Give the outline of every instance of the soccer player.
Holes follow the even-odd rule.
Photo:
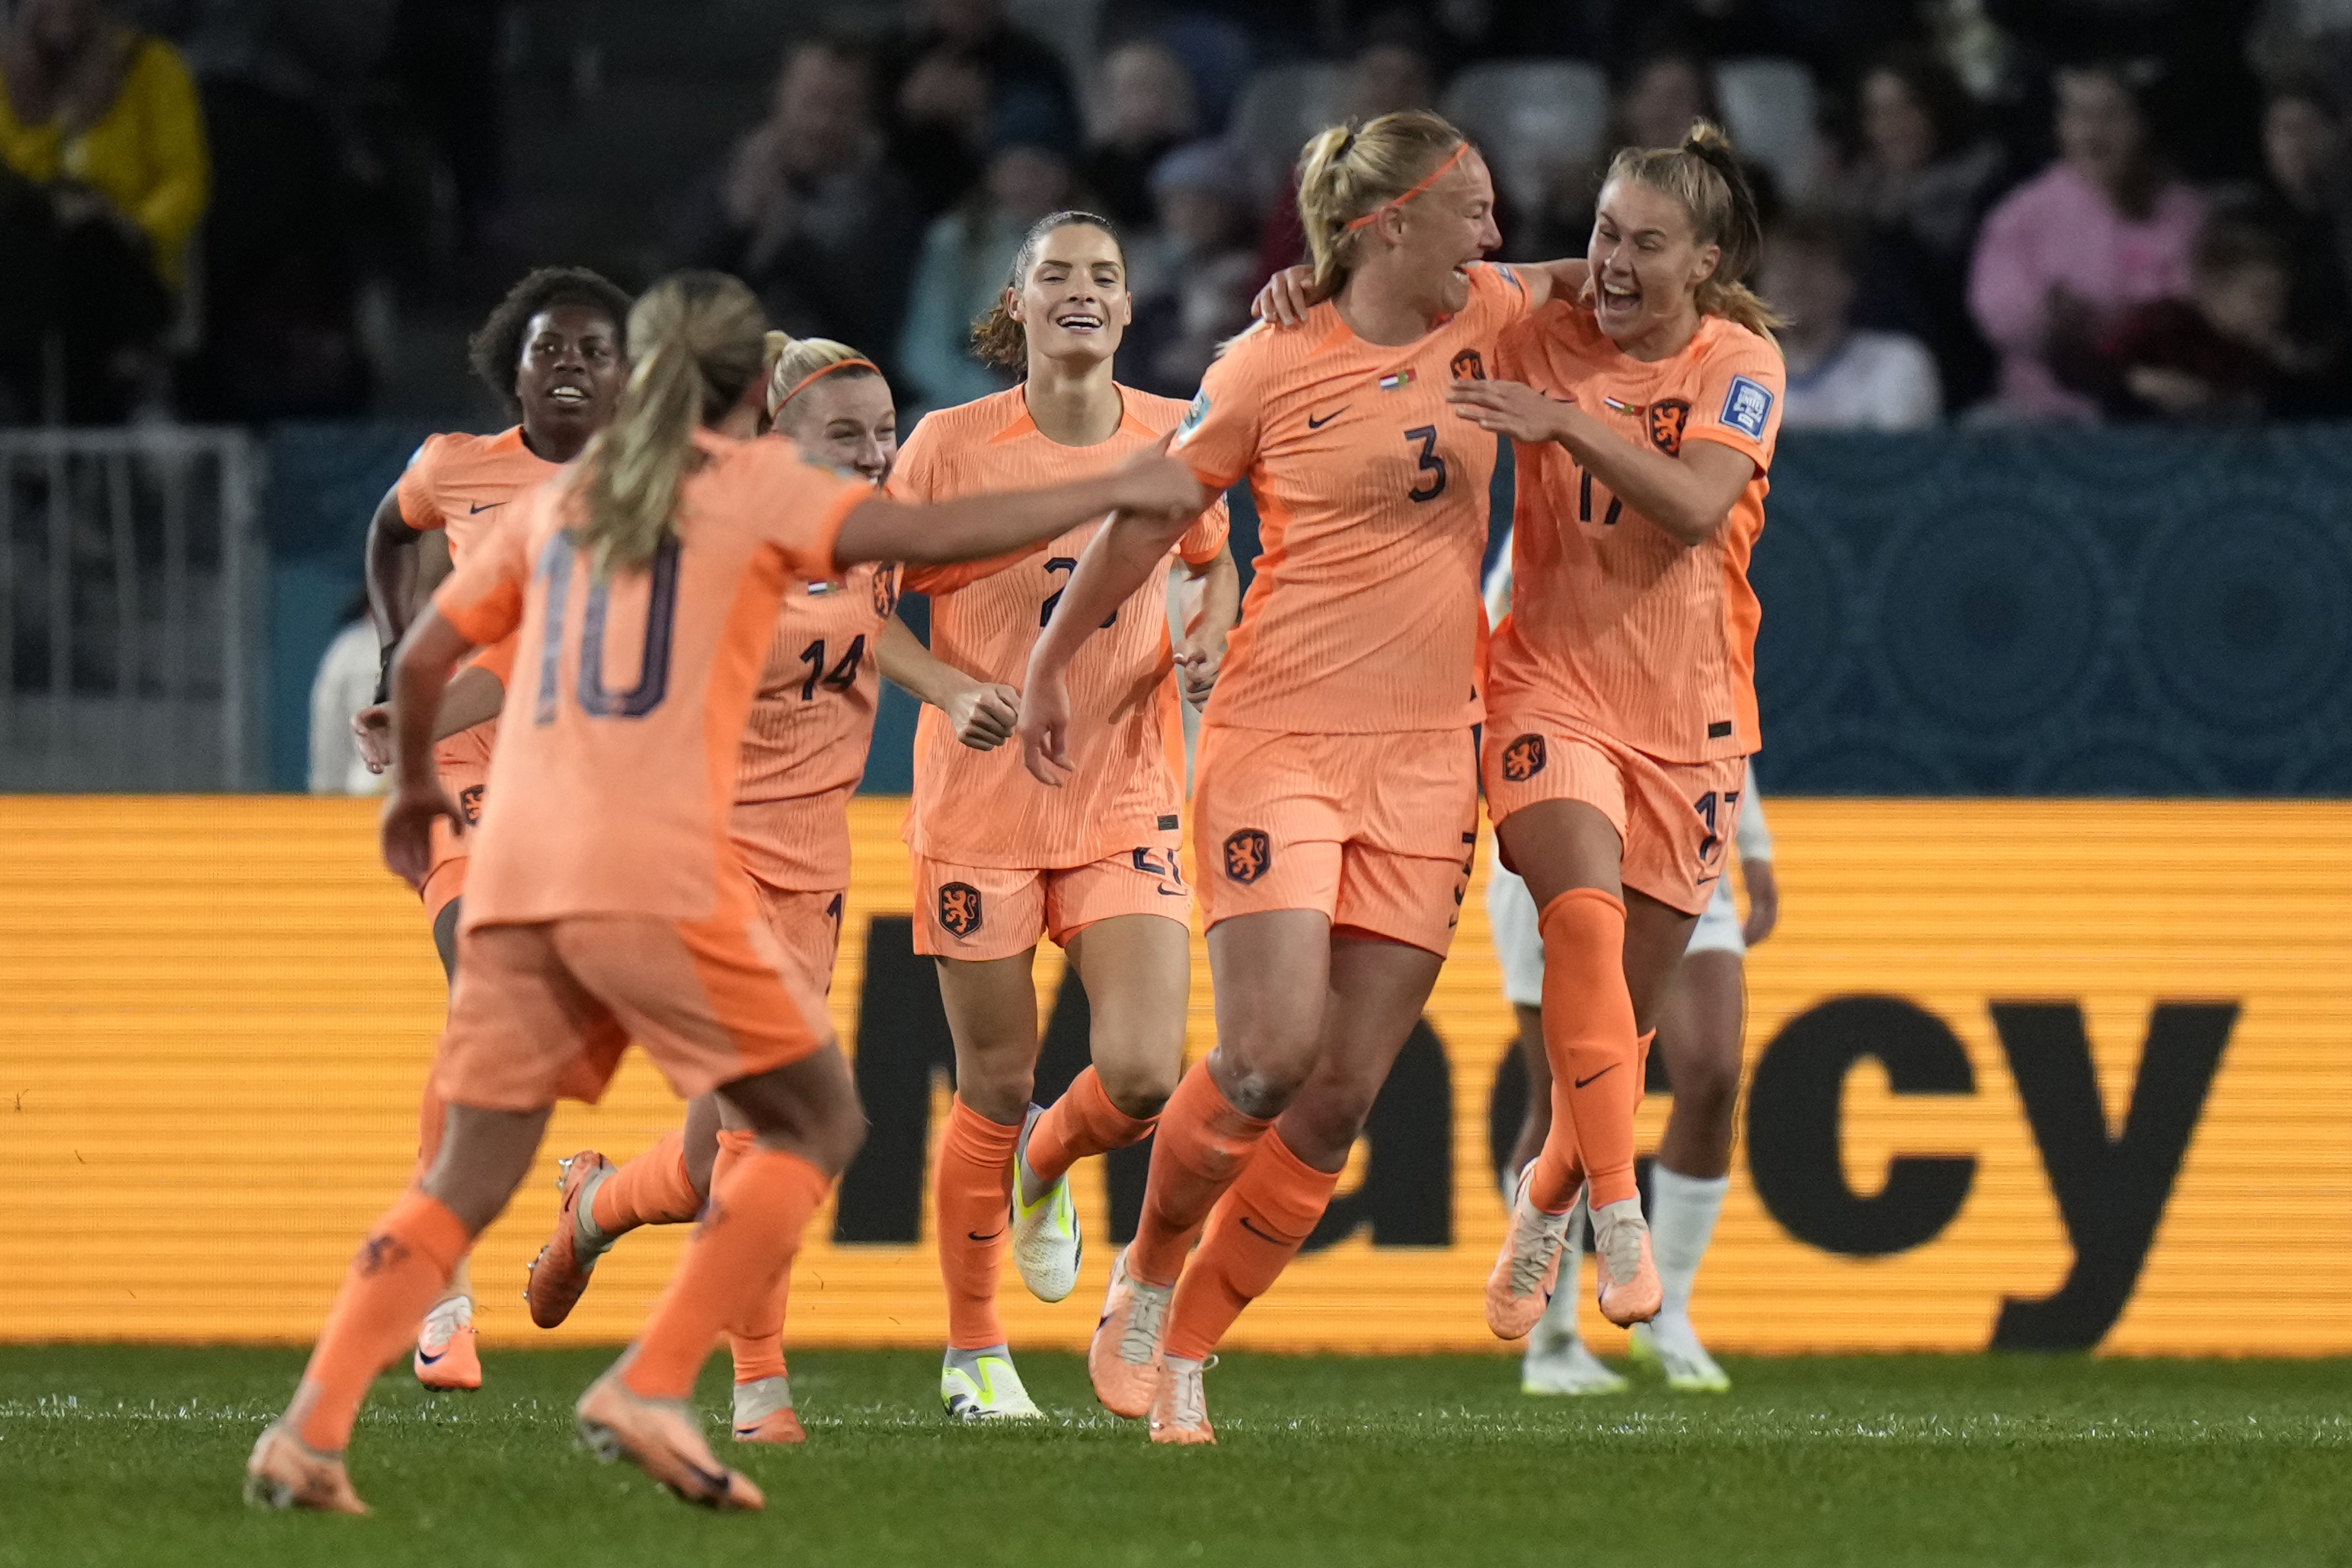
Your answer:
[[[1264,530],[1258,573],[1199,737],[1192,832],[1215,990],[1218,1046],[1183,1078],[1160,1119],[1139,1235],[1117,1262],[1087,1364],[1097,1396],[1115,1414],[1150,1416],[1153,1441],[1213,1442],[1200,1375],[1205,1356],[1246,1303],[1267,1289],[1320,1218],[1380,1086],[1420,1014],[1450,943],[1475,842],[1477,785],[1471,732],[1482,711],[1477,678],[1486,628],[1477,584],[1494,445],[1446,408],[1447,383],[1485,375],[1500,334],[1582,267],[1494,267],[1493,184],[1478,152],[1438,116],[1404,111],[1319,133],[1304,151],[1297,192],[1314,264],[1302,327],[1250,329],[1210,370],[1171,448],[1214,491],[1248,476]],[[1119,520],[1089,545],[1031,660],[1019,727],[1029,767],[1048,782],[1071,774],[1071,655],[1167,551],[1172,527]]]
[[[1076,1161],[1146,1137],[1181,1071],[1190,969],[1190,892],[1179,862],[1183,775],[1179,688],[1197,705],[1212,688],[1240,599],[1222,498],[1173,543],[1201,598],[1181,649],[1171,649],[1168,551],[1120,601],[1095,617],[1102,628],[1074,664],[1076,769],[1061,789],[1042,789],[1015,752],[956,746],[947,713],[927,708],[918,732],[913,801],[905,830],[916,863],[916,951],[933,956],[956,1052],[956,1094],[934,1176],[937,1242],[950,1316],[940,1396],[949,1415],[966,1421],[1038,1418],[1014,1365],[994,1302],[1006,1250],[1040,1300],[1060,1301],[1076,1285],[1082,1243],[1066,1174]],[[1013,389],[927,415],[909,438],[891,490],[911,500],[931,500],[1097,474],[1163,441],[1184,416],[1184,404],[1116,383],[1112,361],[1132,314],[1123,250],[1108,219],[1066,211],[1041,219],[1024,238],[999,303],[974,328],[978,351],[1021,379]],[[981,684],[1009,726],[1032,648],[1101,522],[1094,518],[1038,548],[990,561],[910,570],[908,586],[931,596],[931,652]],[[1044,937],[1066,948],[1088,998],[1092,1062],[1048,1109],[1030,1104],[1040,1040],[1033,963]]]
[[[1504,336],[1494,381],[1457,381],[1447,395],[1464,419],[1512,438],[1518,464],[1512,608],[1492,649],[1482,771],[1503,857],[1526,881],[1538,907],[1544,957],[1542,1026],[1552,1077],[1553,1125],[1538,1156],[1519,1177],[1510,1224],[1486,1289],[1486,1321],[1498,1337],[1517,1338],[1536,1327],[1550,1298],[1579,1187],[1587,1184],[1601,1313],[1621,1326],[1651,1320],[1664,1299],[1634,1182],[1633,1128],[1648,1042],[1664,994],[1720,876],[1759,733],[1752,677],[1757,605],[1745,571],[1762,518],[1784,379],[1769,309],[1743,284],[1761,246],[1754,197],[1727,140],[1702,121],[1679,148],[1622,151],[1610,165],[1590,246],[1591,284],[1582,298],[1559,299]]]
[[[728,828],[742,737],[783,594],[798,581],[830,580],[862,561],[975,559],[1025,546],[1109,510],[1196,516],[1206,498],[1184,466],[1150,452],[1093,481],[921,507],[876,496],[869,483],[806,463],[789,443],[751,440],[761,409],[764,319],[747,287],[716,273],[685,273],[655,286],[627,324],[637,358],[611,426],[572,468],[523,499],[465,559],[403,640],[394,704],[397,782],[383,820],[387,864],[415,883],[431,869],[430,824],[459,813],[433,770],[430,737],[445,686],[464,653],[520,631],[516,721],[501,729],[460,933],[460,976],[434,1073],[449,1110],[434,1167],[373,1227],[352,1263],[289,1409],[260,1437],[247,1468],[247,1497],[273,1506],[362,1511],[341,1456],[366,1388],[530,1166],[555,1098],[599,1096],[633,1037],[683,1097],[717,1091],[753,1133],[752,1147],[714,1176],[710,1205],[639,1338],[578,1403],[582,1437],[604,1456],[631,1459],[682,1497],[719,1508],[759,1508],[759,1490],[714,1458],[686,1401],[716,1336],[772,1301],[806,1222],[863,1138],[854,1086],[823,1015],[769,930]]]
[[[629,296],[593,271],[551,267],[532,271],[514,286],[469,341],[469,359],[476,373],[520,419],[496,435],[441,434],[426,439],[372,518],[365,549],[365,577],[388,674],[393,652],[422,604],[438,563],[421,560],[427,538],[439,533],[451,560],[475,548],[517,496],[541,483],[577,455],[611,417],[622,386]],[[478,820],[496,725],[486,723],[440,741],[436,754],[442,785],[461,808],[464,821],[433,824],[433,863],[420,889],[429,928],[446,973],[453,977],[469,846],[462,829]],[[468,1270],[462,1262],[420,1326],[413,1361],[415,1375],[427,1387],[470,1390],[481,1385]],[[443,1108],[428,1083],[420,1113],[419,1175],[431,1165],[441,1131]],[[513,651],[505,644],[482,653],[479,666],[502,680]]]

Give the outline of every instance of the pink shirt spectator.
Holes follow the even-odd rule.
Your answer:
[[[1969,284],[1969,304],[1978,324],[2001,357],[1995,401],[2015,414],[2095,419],[2097,403],[2058,384],[2043,357],[2049,293],[2061,287],[2108,320],[2132,306],[2188,293],[2192,248],[2205,213],[2203,201],[2178,183],[2162,187],[2147,219],[2124,216],[2105,192],[2068,163],[2062,161],[2005,197],[1988,215],[1976,248]]]

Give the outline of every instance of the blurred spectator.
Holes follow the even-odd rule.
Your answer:
[[[1121,379],[1144,390],[1173,397],[1192,397],[1221,342],[1249,325],[1249,301],[1260,278],[1248,237],[1253,225],[1250,160],[1238,147],[1204,141],[1169,153],[1150,177],[1157,208],[1156,227],[1127,247],[1135,314],[1121,350]]]
[[[0,164],[9,186],[0,196],[7,227],[0,244],[0,403],[13,403],[16,417],[119,422],[141,403],[161,401],[166,364],[162,340],[173,320],[186,272],[188,241],[205,208],[209,180],[204,130],[192,80],[176,49],[126,25],[104,0],[21,0],[0,44]]]
[[[2088,418],[2096,414],[2096,402],[2059,384],[2046,360],[2053,337],[2098,337],[2132,306],[2188,293],[2190,255],[2203,215],[2203,202],[2168,174],[2155,156],[2145,115],[2124,68],[2101,65],[2058,72],[2056,129],[2060,158],[1995,206],[1982,228],[1970,273],[1969,301],[1979,325],[2000,356],[1993,413],[2010,417]]]
[[[1435,109],[1434,68],[1425,55],[1408,40],[1411,29],[1393,24],[1375,35],[1349,61],[1343,110],[1345,119],[1359,125],[1385,113],[1415,109]],[[1305,235],[1297,209],[1295,180],[1286,177],[1279,185],[1261,231],[1258,270],[1261,279],[1303,260],[1307,253]]]
[[[2297,351],[2286,333],[2293,270],[2286,246],[2273,232],[2242,220],[2221,219],[2208,224],[2196,245],[2189,298],[2151,301],[2135,307],[2090,343],[2053,343],[2053,363],[2070,383],[2097,399],[2104,411],[2115,418],[2211,422],[2251,421],[2273,413],[2296,412],[2304,380],[2296,369]]]
[[[2352,220],[2352,180],[2347,180],[2346,127],[2330,94],[2308,79],[2274,88],[2265,108],[2262,129],[2264,172],[2243,214],[2278,234],[2289,253],[2294,273],[2287,316],[2289,336],[2308,357],[2306,369],[2324,395],[2336,392],[2347,382],[2347,337],[2352,337],[2352,291],[2347,291],[2347,220]]]
[[[370,772],[362,759],[352,727],[353,716],[372,703],[379,675],[380,641],[363,590],[346,609],[342,629],[330,644],[318,667],[310,692],[308,789],[313,795],[373,795],[384,791],[390,779]]]
[[[1951,403],[1965,406],[1990,389],[1992,357],[1968,315],[1966,287],[1970,244],[2000,179],[2005,160],[1998,141],[1976,133],[1973,107],[1957,78],[1930,52],[1912,48],[1887,56],[1864,72],[1858,89],[1858,148],[1832,183],[1828,201],[1861,225],[1864,248],[1857,257],[1856,319],[1866,324],[1909,331],[1932,350]]]
[[[1090,111],[1091,141],[1079,165],[1079,178],[1096,209],[1127,227],[1139,228],[1152,221],[1151,172],[1166,154],[1198,133],[1198,118],[1192,79],[1181,60],[1164,45],[1149,41],[1128,44],[1111,52],[1102,63],[1097,89]]]
[[[971,353],[971,324],[996,303],[1024,234],[1036,221],[1066,205],[1074,184],[1067,152],[1070,127],[1049,100],[1015,96],[998,110],[994,150],[978,191],[961,206],[933,222],[922,243],[899,348],[899,365],[909,384],[902,388],[901,405],[917,404],[926,409],[957,405],[1002,389],[1004,380]]]
[[[1008,21],[1002,0],[920,0],[917,24],[887,50],[884,98],[888,106],[892,163],[913,188],[926,217],[943,212],[971,191],[987,152],[992,110],[1013,97],[1044,101],[1068,124],[1076,120],[1076,100],[1060,55]]]
[[[912,193],[884,160],[884,141],[876,117],[874,65],[862,51],[840,40],[819,38],[792,47],[774,85],[768,119],[738,143],[726,166],[701,197],[681,247],[682,263],[735,273],[759,294],[772,323],[796,336],[836,338],[870,353],[887,354],[897,340],[905,310],[907,280],[922,237]]]
[[[1759,282],[1761,294],[1790,322],[1779,336],[1789,372],[1783,421],[1786,428],[1906,430],[1935,424],[1940,418],[1942,403],[1935,362],[1924,344],[1907,334],[1855,329],[1849,313],[1855,296],[1854,235],[1850,225],[1827,212],[1794,213],[1773,230],[1768,241]]]

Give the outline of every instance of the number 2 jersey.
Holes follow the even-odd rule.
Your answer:
[[[703,462],[681,486],[677,529],[648,566],[597,581],[589,558],[572,538],[582,499],[569,473],[521,497],[436,593],[436,607],[463,635],[483,644],[515,632],[517,650],[466,896],[465,925],[538,922],[583,915],[626,914],[703,920],[749,893],[730,827],[748,720],[774,642],[782,597],[808,581],[836,577],[832,544],[848,513],[874,494],[869,484],[811,465],[786,441],[736,442],[702,430],[694,438]]]
[[[1206,716],[1213,725],[1309,735],[1467,728],[1480,719],[1486,620],[1479,591],[1496,442],[1444,401],[1452,379],[1485,379],[1498,335],[1529,309],[1526,285],[1506,266],[1471,267],[1467,305],[1411,344],[1381,346],[1358,337],[1329,301],[1314,307],[1300,328],[1254,327],[1210,368],[1171,448],[1212,490],[1247,477],[1262,527],[1256,573]]]
[[[1167,613],[1168,563],[1164,560],[1079,651],[1067,673],[1072,717],[1068,744],[1077,772],[1056,790],[1029,776],[1014,742],[983,753],[961,745],[942,712],[926,705],[918,722],[913,799],[904,833],[915,853],[938,861],[1010,869],[1065,869],[1163,841],[1174,826],[1183,795],[1182,737]],[[1183,403],[1121,386],[1122,421],[1111,439],[1086,448],[1057,444],[1036,429],[1020,387],[925,415],[903,446],[890,483],[891,493],[919,503],[1069,482],[1101,475],[1168,434],[1184,415]],[[1022,686],[1034,643],[1101,521],[1069,530],[1042,547],[985,561],[908,570],[905,587],[931,596],[930,648],[937,658],[981,681]],[[1213,561],[1225,546],[1229,517],[1221,497],[1184,534],[1173,553],[1194,566]]]

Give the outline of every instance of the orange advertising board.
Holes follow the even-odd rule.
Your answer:
[[[1733,1352],[2081,1345],[2129,1354],[2352,1353],[2352,806],[2333,803],[1775,800],[1784,925],[1749,961],[1748,1069],[1729,1196],[1694,1309],[1709,1343]],[[363,1227],[409,1176],[419,1085],[442,1012],[443,983],[415,901],[376,864],[371,803],[269,798],[0,799],[0,1149],[16,1199],[0,1234],[0,1340],[307,1341]],[[1505,1062],[1513,1031],[1474,886],[1453,958],[1315,1245],[1234,1330],[1234,1345],[1368,1352],[1497,1348],[1482,1323],[1479,1291],[1504,1220],[1492,1166],[1496,1126],[1515,1115]],[[856,872],[831,1007],[875,1122],[868,1146],[799,1258],[788,1340],[808,1345],[938,1345],[945,1327],[924,1197],[948,1090],[935,986],[907,944],[910,887],[896,800],[856,801]],[[682,1236],[650,1231],[624,1242],[563,1331],[532,1330],[519,1300],[524,1268],[552,1218],[554,1158],[591,1145],[619,1159],[647,1145],[680,1111],[650,1069],[633,1060],[601,1106],[560,1109],[539,1172],[476,1252],[479,1323],[491,1345],[626,1337],[666,1278]],[[1005,1322],[1017,1345],[1083,1345],[1116,1239],[1140,1200],[1141,1151],[1079,1170],[1087,1272],[1071,1301],[1046,1307],[1005,1278]],[[1037,964],[1049,1084],[1084,1060],[1084,998],[1049,946]],[[1212,1043],[1208,976],[1197,945],[1189,1050]],[[1654,1145],[1670,1101],[1654,1094],[1641,1112],[1643,1146]]]

